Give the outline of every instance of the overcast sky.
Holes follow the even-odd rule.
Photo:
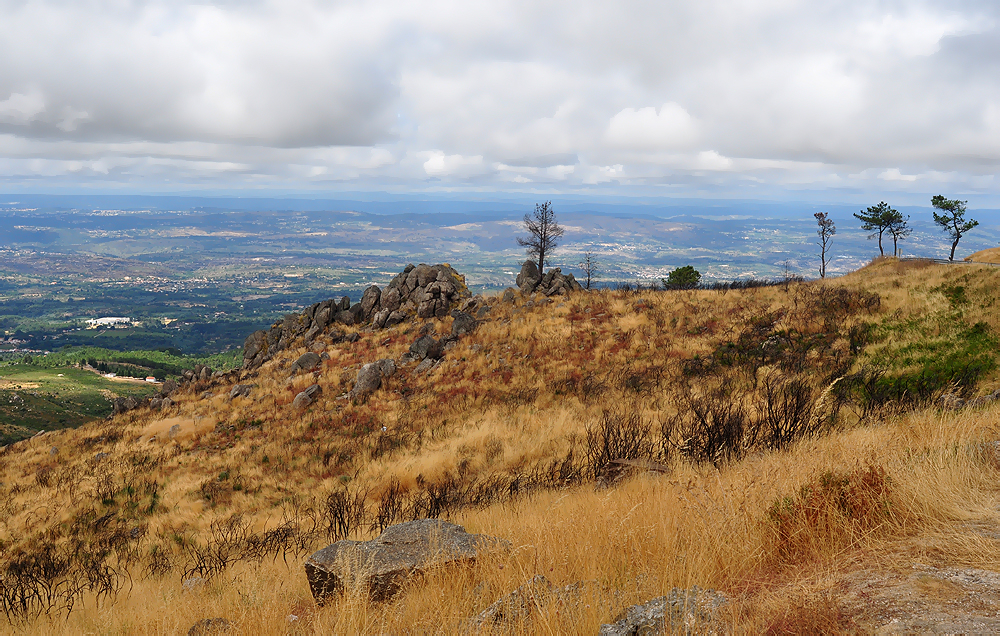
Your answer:
[[[899,2],[795,0],[511,1],[311,2],[305,0],[186,2],[0,0],[0,188],[35,192],[66,188],[154,190],[255,188],[276,191],[397,190],[480,190],[764,197],[784,192],[887,193],[923,201],[925,193],[1000,196],[1000,2]]]

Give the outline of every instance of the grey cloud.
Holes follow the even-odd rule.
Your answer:
[[[174,177],[195,182],[254,182],[289,188],[353,182],[418,188],[430,183],[504,188],[548,184],[566,188],[603,184],[728,188],[734,191],[763,188],[933,189],[948,185],[992,192],[999,186],[988,178],[1000,163],[1000,10],[993,2],[807,2],[803,0],[654,0],[617,3],[555,1],[327,3],[317,1],[70,3],[0,3],[0,178],[74,176],[132,184]]]

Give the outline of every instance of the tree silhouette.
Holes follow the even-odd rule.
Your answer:
[[[827,264],[828,262],[827,255],[831,238],[836,232],[836,228],[834,223],[827,213],[817,212],[814,215],[817,221],[818,227],[817,233],[821,239],[818,244],[821,248],[821,265],[820,270],[821,278],[825,278]]]
[[[886,230],[893,238],[893,256],[899,256],[898,242],[906,238],[912,233],[912,228],[908,226],[909,214],[905,217],[897,211],[891,210],[894,214],[889,220],[889,224]]]
[[[943,213],[932,211],[934,221],[951,237],[952,243],[949,261],[953,261],[956,248],[962,236],[979,224],[976,220],[965,221],[965,216],[967,201],[953,200],[947,199],[941,195],[935,195],[932,199],[932,205]]]
[[[534,212],[530,214],[525,214],[523,221],[525,228],[530,234],[527,238],[516,238],[518,245],[526,248],[526,252],[530,257],[535,257],[538,266],[539,274],[543,274],[545,258],[558,244],[558,239],[564,235],[564,229],[560,227],[556,221],[555,215],[550,201],[542,204],[536,204]]]
[[[588,251],[584,256],[584,260],[579,263],[579,266],[583,271],[585,278],[585,289],[590,291],[591,287],[592,281],[598,270],[599,263],[593,255],[593,253]]]
[[[872,239],[877,237],[880,254],[884,256],[884,251],[882,242],[883,234],[888,230],[892,220],[899,214],[884,201],[875,206],[868,207],[866,211],[855,213],[853,216],[862,222],[862,229],[871,232],[868,238]]]

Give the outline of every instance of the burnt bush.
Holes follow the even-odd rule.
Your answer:
[[[822,420],[812,418],[814,401],[812,388],[804,381],[797,379],[788,380],[774,375],[765,378],[756,397],[758,415],[754,424],[755,430],[754,441],[767,450],[781,450],[803,437],[817,433]]]
[[[740,458],[755,441],[747,434],[753,434],[754,429],[742,400],[733,397],[724,386],[706,395],[695,395],[689,390],[680,393],[675,403],[677,413],[661,422],[661,435],[664,442],[674,449],[682,456],[696,463],[710,463],[716,466]]]
[[[644,419],[638,412],[624,413],[613,411],[605,411],[600,422],[586,428],[584,455],[585,474],[592,479],[603,479],[612,461],[617,460],[635,461],[640,460],[660,462],[666,461],[666,447],[655,438],[652,423]]]
[[[321,517],[325,526],[326,534],[331,540],[336,541],[347,538],[353,531],[361,527],[365,518],[365,506],[367,491],[359,489],[352,491],[346,486],[328,494],[323,502]]]

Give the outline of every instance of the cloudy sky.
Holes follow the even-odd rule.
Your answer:
[[[604,0],[312,2],[308,0],[189,2],[0,0],[0,186],[11,191],[74,189],[134,190],[391,191],[612,192],[672,196],[771,196],[782,193],[893,193],[922,201],[926,192],[994,197],[1000,194],[1000,3],[993,1],[664,0],[611,2]]]

